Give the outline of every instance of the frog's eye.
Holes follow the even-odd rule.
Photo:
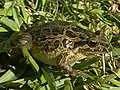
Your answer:
[[[92,40],[88,41],[88,46],[92,47],[96,47],[98,44],[99,43],[95,40]]]
[[[66,31],[66,35],[69,37],[74,38],[76,37],[75,33],[74,33],[71,31]]]
[[[57,48],[58,48],[60,43],[59,40],[56,40],[54,43],[55,50]]]

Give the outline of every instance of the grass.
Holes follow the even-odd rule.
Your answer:
[[[119,90],[120,88],[120,34],[119,36],[120,28],[120,10],[119,4],[120,6],[120,1],[118,0],[34,0],[4,0],[0,1],[0,90]],[[112,51],[104,55],[100,58],[97,57],[87,60],[75,65],[73,68],[83,70],[83,72],[80,77],[72,77],[66,76],[62,73],[55,67],[50,66],[41,64],[40,62],[33,59],[30,55],[26,48],[23,48],[23,56],[19,56],[20,53],[14,52],[14,53],[10,51],[15,49],[11,47],[11,41],[10,43],[12,33],[21,31],[38,21],[42,23],[51,21],[55,21],[56,20],[60,20],[74,23],[84,29],[89,30],[93,32],[100,31],[100,32],[105,34],[108,39],[111,43],[113,47]]]

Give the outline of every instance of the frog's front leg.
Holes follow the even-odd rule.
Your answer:
[[[30,50],[31,49],[33,44],[32,39],[32,37],[30,33],[26,32],[17,32],[13,34],[12,37],[12,41],[13,45],[14,45],[18,48],[22,48],[24,46],[28,49]]]
[[[64,70],[71,76],[79,76],[81,72],[80,70],[75,70],[71,68],[73,67],[69,64],[69,60],[67,59],[68,53],[64,53],[59,56],[62,58],[59,59],[57,63],[58,67],[59,67]]]

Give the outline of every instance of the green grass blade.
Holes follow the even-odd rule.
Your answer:
[[[114,80],[116,79],[111,79],[110,82],[115,85],[120,87],[120,81]]]
[[[102,87],[102,90],[120,90],[120,87],[114,87],[108,88]]]
[[[0,15],[3,16],[1,15],[6,16],[12,16],[12,9],[11,8],[7,8],[1,9],[0,7]]]
[[[8,70],[4,75],[0,77],[0,83],[2,83],[13,80],[17,79],[17,76],[10,70]]]
[[[42,67],[42,71],[45,78],[48,83],[48,84],[50,88],[50,90],[57,90],[57,87],[56,86],[54,77],[52,73],[50,73],[46,72]]]
[[[26,24],[27,22],[28,24],[28,15],[26,11],[28,9],[26,9],[24,4],[24,0],[21,0],[19,1],[22,7],[21,8],[23,16],[23,18]]]
[[[17,13],[15,8],[12,8],[13,16],[14,19],[19,28],[20,28],[20,23],[19,22]]]
[[[13,5],[13,1],[7,1],[9,2],[5,2],[4,7],[5,8],[9,8]]]
[[[77,69],[83,69],[87,68],[92,64],[99,61],[100,60],[99,57],[96,57],[92,58],[88,60],[86,60],[81,63],[74,65],[74,68]]]
[[[39,67],[35,61],[30,54],[25,46],[22,48],[22,50],[24,57],[28,57],[28,59],[33,68],[38,72],[39,71]]]
[[[65,80],[64,82],[65,88],[64,86],[64,90],[73,90],[73,88],[71,82],[69,80]]]
[[[6,28],[0,27],[0,32],[8,32],[8,30],[4,29]]]
[[[11,28],[13,31],[19,31],[19,27],[18,26],[13,20],[6,17],[2,17],[0,20],[0,22]]]

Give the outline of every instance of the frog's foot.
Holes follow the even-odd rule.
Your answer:
[[[66,72],[71,76],[75,76],[76,77],[80,76],[80,75],[82,71],[80,70],[74,70],[74,69],[71,71]]]
[[[73,69],[72,68],[70,65],[62,63],[62,64],[57,65],[62,69],[66,71],[65,72],[71,76],[78,76],[76,77],[80,76],[80,75],[82,71],[81,70],[77,70]]]
[[[75,70],[71,68],[73,67],[69,65],[67,61],[69,61],[65,59],[67,58],[64,57],[60,60],[59,60],[58,64],[57,62],[58,67],[64,70],[66,71],[64,72],[66,72],[71,76],[79,76],[82,71],[78,70]]]

